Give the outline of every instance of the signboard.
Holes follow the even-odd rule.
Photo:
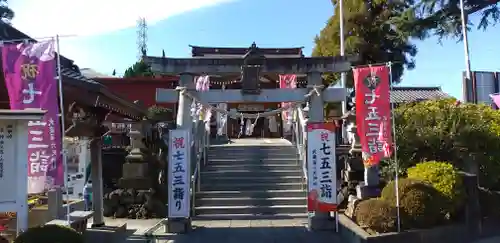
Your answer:
[[[15,146],[16,140],[13,135],[15,126],[15,121],[7,121],[1,122],[0,120],[0,191],[3,193],[0,193],[0,202],[15,202],[17,193],[16,190],[17,189],[14,185],[17,183],[16,178],[18,176],[15,160]]]
[[[337,210],[337,177],[336,173],[335,126],[333,123],[321,123],[308,123],[307,128],[307,158],[308,186],[308,203],[307,207],[309,212],[332,212]]]
[[[170,131],[169,138],[169,154],[168,163],[169,165],[168,174],[168,218],[190,218],[190,180],[191,174],[190,169],[190,150],[191,140],[189,131],[184,129],[176,129]]]
[[[0,208],[0,212],[15,214],[17,219],[17,232],[26,230],[28,225],[28,207],[27,203],[28,175],[28,155],[26,152],[28,132],[25,120],[21,123],[16,119],[10,120],[0,120]]]
[[[258,111],[263,111],[265,110],[265,106],[262,104],[239,104],[238,107],[238,111],[249,111],[253,112]]]
[[[365,167],[377,166],[383,158],[389,157],[391,153],[390,149],[392,140],[391,131],[391,115],[389,95],[390,84],[389,83],[389,68],[385,65],[381,66],[376,66],[357,68],[353,69],[354,80],[355,84],[356,116],[357,130],[359,136],[362,149],[362,156]]]

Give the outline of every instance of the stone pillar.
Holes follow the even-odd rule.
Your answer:
[[[92,140],[90,145],[91,163],[91,169],[92,191],[92,200],[94,212],[93,217],[93,222],[92,227],[99,227],[105,225],[103,213],[103,191],[102,168],[102,158],[101,137]]]
[[[379,168],[378,166],[373,166],[369,167],[363,166],[362,151],[359,136],[357,132],[356,118],[355,111],[350,111],[345,117],[347,124],[347,129],[349,141],[351,145],[346,171],[346,178],[348,181],[363,181],[356,186],[357,197],[361,199],[376,197],[380,195],[380,191],[379,184],[380,183]],[[364,173],[360,176],[361,171]]]
[[[178,107],[177,120],[176,120],[178,128],[187,129],[192,131],[192,127],[193,119],[190,112],[191,108],[192,99],[185,95],[179,95]],[[191,230],[191,218],[177,218],[173,219],[169,219],[166,225],[165,229],[166,233],[185,233]],[[194,90],[194,75],[187,73],[182,73],[180,76],[179,86],[188,88],[190,90]]]
[[[66,213],[62,210],[63,200],[62,192],[61,188],[55,188],[48,191],[48,205],[49,221],[55,219],[62,219],[65,214]]]
[[[345,166],[343,171],[345,180],[354,190],[354,182],[364,181],[364,168],[361,156],[361,146],[359,142],[359,138],[355,122],[356,119],[354,111],[349,111],[348,113],[344,114],[343,119],[344,119],[345,129],[347,133],[347,141],[351,146]]]
[[[312,231],[325,230],[330,230],[335,228],[335,223],[329,213],[319,212],[315,212],[315,215],[308,215],[308,229]],[[322,96],[313,95],[310,100],[309,107],[309,117],[308,121],[313,122],[324,122],[324,104]],[[322,80],[321,73],[308,73],[307,80],[309,85],[322,85]]]

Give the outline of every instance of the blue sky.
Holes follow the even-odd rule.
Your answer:
[[[104,6],[104,10],[89,16],[85,9],[95,9],[95,5],[86,2],[86,6],[76,7],[69,4],[63,5],[64,0],[47,0],[61,3],[60,8],[66,8],[67,13],[62,16],[49,13],[45,15],[54,16],[49,20],[33,21],[38,13],[50,11],[33,11],[41,7],[27,7],[30,0],[26,0],[21,4],[11,6],[18,13],[13,25],[35,37],[49,36],[55,34],[77,36],[61,38],[61,54],[73,59],[81,68],[85,67],[109,74],[115,69],[119,74],[136,61],[137,52],[135,20],[140,16],[145,17],[149,23],[148,34],[148,55],[160,55],[163,48],[169,57],[188,57],[190,53],[189,45],[211,46],[248,47],[254,40],[260,47],[292,47],[303,46],[305,53],[309,55],[313,47],[313,37],[318,34],[333,11],[330,0],[315,0],[315,4],[301,0],[184,0],[180,2],[172,0],[144,0],[146,7],[134,6],[138,2],[134,1],[121,9],[117,8],[119,0],[108,0],[117,3]],[[463,44],[454,40],[446,40],[440,45],[434,37],[423,42],[415,41],[419,50],[417,57],[417,68],[404,74],[402,85],[415,86],[441,86],[444,91],[458,98],[462,98],[462,84],[461,73],[465,68]],[[500,26],[490,27],[487,32],[472,30],[469,35],[472,69],[480,71],[500,71],[499,48]],[[472,20],[476,20],[478,16],[473,16]]]

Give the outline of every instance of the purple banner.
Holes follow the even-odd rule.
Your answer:
[[[54,41],[48,41],[31,44],[4,44],[2,51],[3,68],[6,86],[9,94],[10,106],[12,110],[20,110],[28,108],[40,108],[47,111],[42,121],[28,122],[28,193],[39,193],[56,186],[62,186],[64,182],[64,175],[61,152],[62,142],[59,115],[58,96],[58,87],[56,79],[56,62],[54,48]]]

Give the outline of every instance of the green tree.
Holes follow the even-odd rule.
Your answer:
[[[418,1],[411,1],[412,7],[408,9],[399,21],[401,26],[405,26],[408,31],[412,31],[416,37],[425,38],[436,34],[439,38],[448,37],[455,37],[462,38],[461,27],[462,29],[461,21],[460,0],[422,0]],[[476,14],[480,16],[479,22],[475,23],[468,21],[468,28],[474,26],[480,29],[484,30],[488,27],[500,21],[500,0],[464,0],[465,16]],[[411,18],[407,18],[404,16],[411,16]]]
[[[424,39],[430,36],[437,36],[441,39],[445,37],[461,38],[461,18],[459,4],[459,0],[343,0],[345,52],[348,55],[357,54],[361,59],[354,65],[361,65],[393,61],[393,82],[398,83],[405,69],[414,69],[415,63],[416,47],[409,41],[413,38]],[[328,21],[325,27],[315,39],[315,46],[313,50],[313,56],[331,56],[340,54],[340,32],[338,0],[331,0],[335,8],[334,15]],[[474,24],[480,29],[485,29],[489,26],[500,21],[500,0],[463,0],[467,16],[477,12],[481,17],[479,22]],[[339,74],[325,76],[325,83],[336,83],[339,79]],[[352,77],[348,76],[348,86],[352,86]],[[468,21],[468,27],[474,26],[473,22]]]
[[[147,64],[141,60],[142,61],[139,61],[134,64],[126,70],[123,77],[125,78],[136,77],[148,77],[153,76],[153,74],[148,64]]]
[[[344,19],[345,55],[358,55],[361,60],[353,65],[360,65],[382,63],[390,61],[394,63],[392,68],[393,72],[393,81],[397,83],[402,75],[405,67],[411,69],[415,67],[414,57],[417,52],[416,47],[410,43],[410,34],[399,30],[392,21],[392,19],[403,15],[412,6],[403,1],[377,0],[344,0],[344,7],[343,7]],[[338,16],[339,10],[336,0],[332,0],[335,7],[335,15],[330,18],[325,27],[315,39],[315,46],[313,50],[313,56],[335,56],[340,55],[340,25]],[[334,83],[339,79],[339,75],[329,75],[324,79],[329,83]],[[352,86],[352,77],[348,77],[348,86]]]
[[[0,0],[0,17],[2,22],[10,24],[12,22],[10,22],[14,17],[14,11],[8,7],[8,1],[6,0]]]

